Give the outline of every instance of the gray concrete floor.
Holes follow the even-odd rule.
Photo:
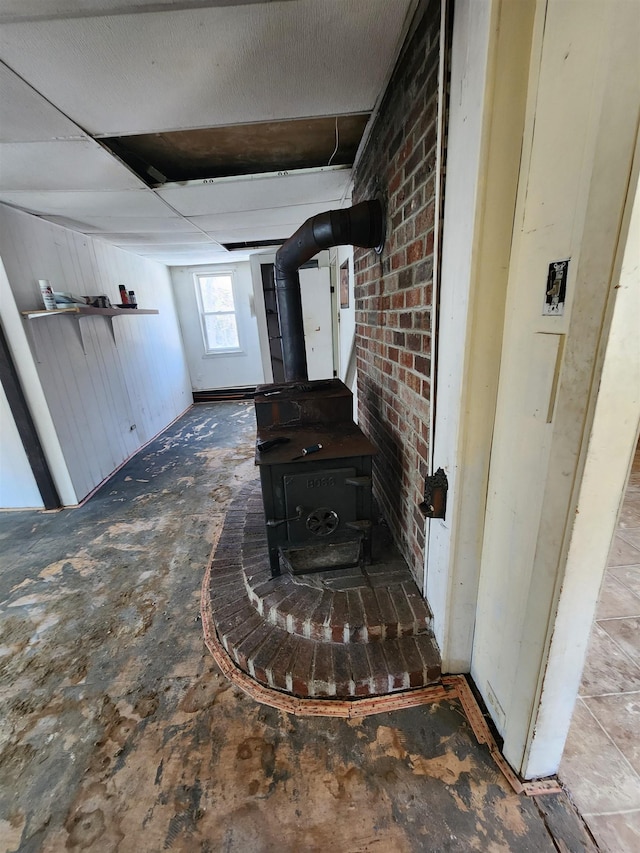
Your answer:
[[[477,744],[455,701],[356,720],[293,717],[254,702],[223,677],[204,647],[199,612],[200,584],[229,502],[240,486],[253,477],[254,410],[248,403],[218,403],[195,407],[112,478],[84,507],[53,514],[34,512],[0,513],[0,851],[46,851],[82,850],[121,853],[169,850],[238,853],[334,850],[338,853],[365,851],[589,851],[597,849],[565,795],[530,798],[513,794],[483,746]]]

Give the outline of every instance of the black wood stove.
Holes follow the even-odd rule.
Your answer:
[[[381,250],[384,239],[383,217],[380,203],[376,200],[364,202],[346,210],[330,211],[311,218],[281,247],[276,256],[275,278],[286,383],[258,386],[255,399],[257,434],[256,462],[260,471],[271,571],[274,576],[284,569],[296,574],[358,565],[371,557],[371,460],[376,450],[353,421],[353,403],[351,391],[338,379],[308,381],[298,269],[322,249],[338,245],[354,245]]]
[[[352,393],[339,379],[258,387],[255,400],[258,431],[256,462],[260,470],[271,570],[274,575],[279,573],[282,567],[296,574],[324,569],[357,565],[370,559],[371,507],[371,459],[376,450],[352,420]]]

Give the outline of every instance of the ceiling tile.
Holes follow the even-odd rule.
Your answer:
[[[78,17],[88,17],[117,14],[134,14],[146,11],[151,8],[155,11],[163,9],[197,8],[207,6],[230,6],[270,1],[268,0],[135,0],[131,2],[127,0],[48,0],[45,4],[40,0],[0,0],[0,20],[5,22],[23,20],[30,20]]]
[[[248,229],[229,229],[217,231],[210,235],[222,244],[244,242],[253,244],[258,241],[271,240],[277,240],[283,242],[296,231],[297,226],[281,227],[283,226],[271,226],[266,224]]]
[[[213,232],[217,229],[224,230],[243,228],[248,228],[264,225],[267,221],[270,225],[288,227],[295,223],[295,229],[309,218],[327,210],[327,200],[313,203],[248,211],[227,212],[222,214],[217,214],[190,216],[189,221],[204,231]]]
[[[92,216],[88,214],[83,214],[83,221],[79,222],[63,216],[49,215],[44,218],[73,230],[79,230],[85,233],[99,232],[110,233],[119,233],[132,235],[151,234],[170,235],[174,233],[191,233],[206,229],[201,229],[164,207],[168,216],[150,218],[142,216]]]
[[[118,135],[371,111],[396,54],[411,0],[300,0],[280,2],[58,20],[44,20],[4,24],[0,41],[0,58],[91,135]]]
[[[140,246],[146,246],[151,247],[168,244],[178,246],[187,246],[197,244],[210,244],[215,237],[198,231],[191,232],[129,233],[114,233],[92,232],[99,239],[119,245]]]
[[[157,194],[183,215],[191,217],[205,215],[261,210],[313,202],[322,203],[338,202],[349,185],[351,174],[351,169],[329,169],[315,172],[291,173],[284,176],[262,176],[235,180],[225,179],[189,186],[173,186],[157,190]]]
[[[159,249],[155,252],[139,253],[143,256],[160,262],[170,266],[187,266],[218,263],[228,263],[243,259],[249,256],[246,253],[241,257],[223,250],[207,249],[192,248],[189,252],[173,250],[163,250]]]
[[[99,216],[114,217],[118,215],[148,217],[172,217],[176,215],[150,190],[130,190],[128,191],[96,192],[70,192],[0,191],[0,201],[32,213],[65,216],[81,222],[85,215],[92,217]]]
[[[207,253],[216,252],[218,253],[227,251],[222,246],[211,238],[207,238],[207,240],[198,245],[194,246],[193,244],[187,245],[179,243],[169,243],[158,245],[153,245],[145,243],[138,244],[122,243],[114,243],[114,245],[119,245],[127,250],[143,256],[156,255],[158,252],[176,254],[187,256],[203,252]],[[103,239],[101,235],[96,235],[98,239]]]
[[[17,143],[1,143],[0,148],[0,190],[34,190],[38,191],[59,190],[124,190],[142,187],[142,182],[125,167],[92,140],[60,141]]]
[[[87,138],[80,128],[71,121],[10,70],[6,66],[0,65],[0,142],[32,142],[59,139],[70,139]]]

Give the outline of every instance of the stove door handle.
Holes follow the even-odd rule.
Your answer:
[[[267,527],[276,527],[289,522],[300,521],[304,513],[304,507],[300,506],[296,506],[296,511],[297,515],[293,517],[281,519],[269,519],[265,522]]]

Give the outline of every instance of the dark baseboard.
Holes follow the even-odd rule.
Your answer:
[[[201,403],[223,401],[246,400],[253,400],[257,386],[248,386],[250,387],[219,389],[193,392],[193,398],[194,404]]]

